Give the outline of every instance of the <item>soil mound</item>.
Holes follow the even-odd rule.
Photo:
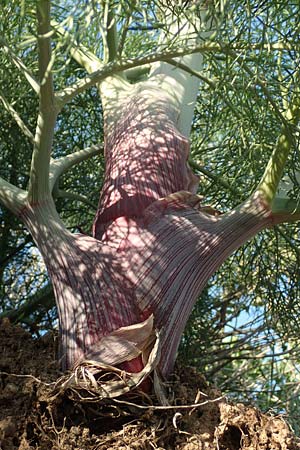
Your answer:
[[[83,403],[61,396],[52,400],[50,396],[55,381],[61,374],[55,361],[55,337],[50,334],[35,340],[23,329],[4,320],[0,325],[0,450],[90,450],[154,450],[293,450],[300,449],[300,440],[294,436],[282,418],[265,415],[255,408],[241,404],[230,403],[216,388],[209,386],[205,379],[192,368],[178,368],[166,389],[170,402],[170,407],[162,407],[151,397],[128,396],[106,404],[91,401]]]

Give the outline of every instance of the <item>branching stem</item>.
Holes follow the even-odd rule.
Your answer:
[[[63,198],[79,202],[83,203],[89,206],[94,210],[96,211],[97,209],[97,204],[92,203],[86,196],[73,192],[57,189],[56,193],[56,197],[59,198]]]
[[[22,71],[24,75],[28,82],[36,93],[39,94],[40,86],[24,63],[23,62],[11,49],[6,43],[4,39],[0,36],[0,47],[7,55],[10,59],[20,71]]]
[[[207,43],[192,47],[188,47],[162,52],[155,52],[144,57],[138,57],[138,58],[119,61],[109,63],[85,77],[79,80],[72,85],[65,88],[64,90],[57,93],[57,98],[61,105],[61,107],[73,99],[75,96],[89,88],[101,82],[107,77],[117,75],[126,70],[160,61],[170,62],[168,60],[178,57],[199,53],[224,51],[224,48],[213,42],[205,42]]]
[[[0,202],[16,215],[18,215],[24,204],[27,196],[25,191],[17,187],[12,184],[1,178],[0,179]]]
[[[70,47],[70,51],[71,55],[77,63],[86,69],[89,74],[95,71],[100,69],[103,65],[102,61],[98,58],[90,51],[86,47],[81,44],[74,42],[74,39],[71,34],[55,21],[51,21],[51,24],[54,28],[57,34],[65,37],[69,43]]]
[[[293,129],[298,123],[300,116],[299,102],[298,93],[295,93],[295,95],[288,110],[285,114],[286,122],[282,127],[281,133],[276,144],[261,180],[256,190],[262,195],[266,202],[267,202],[270,206],[275,197],[278,186],[282,176],[289,153],[294,143]]]
[[[49,184],[49,169],[50,157],[55,126],[58,110],[54,95],[53,82],[51,68],[52,64],[51,55],[50,26],[50,0],[39,0],[37,6],[38,29],[39,73],[41,86],[40,91],[40,104],[35,139],[35,143],[32,157],[29,186],[28,198],[30,202],[38,202],[48,198],[50,193]]]
[[[107,52],[107,56],[106,61],[109,62],[115,61],[117,58],[118,52],[117,54],[118,48],[118,39],[116,23],[113,10],[110,4],[109,3],[108,8],[109,8],[107,18],[106,32]]]
[[[189,164],[194,170],[198,171],[203,174],[208,178],[212,180],[216,183],[234,194],[238,198],[240,197],[240,193],[235,189],[223,178],[219,176],[208,170],[190,158],[189,160]]]
[[[0,99],[2,102],[5,108],[13,118],[25,136],[29,138],[29,139],[32,144],[34,143],[34,136],[25,124],[19,115],[12,106],[1,91],[0,92]]]
[[[55,160],[52,160],[50,164],[49,179],[50,191],[52,192],[55,184],[60,176],[64,173],[70,169],[75,165],[87,159],[100,153],[103,149],[103,145],[93,145],[89,147],[82,150],[79,150],[73,153]]]

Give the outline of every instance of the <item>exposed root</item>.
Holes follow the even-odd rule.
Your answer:
[[[89,361],[87,360],[82,362],[70,373],[59,378],[51,394],[53,400],[59,396],[66,395],[71,399],[83,402],[97,402],[122,396],[127,394],[133,390],[137,390],[140,385],[151,373],[141,373],[145,371],[142,371],[136,374],[132,374],[118,368],[99,363],[95,361]]]
[[[102,402],[106,400],[121,397],[132,392],[140,391],[143,396],[145,395],[140,388],[143,382],[152,375],[154,388],[158,399],[164,404],[167,404],[167,400],[163,391],[162,383],[157,372],[157,367],[160,357],[160,338],[159,333],[156,333],[156,339],[149,354],[147,362],[142,370],[136,373],[131,373],[109,364],[102,362],[90,360],[86,360],[79,362],[69,374],[64,375],[58,379],[50,396],[51,400],[63,395],[67,395],[70,399],[82,402]]]

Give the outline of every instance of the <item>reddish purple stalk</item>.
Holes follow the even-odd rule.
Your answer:
[[[168,109],[165,101],[157,101],[156,106],[145,109],[144,103],[149,92],[129,101],[119,120],[106,138],[106,168],[104,184],[93,228],[94,237],[73,235],[66,230],[50,203],[28,207],[21,216],[30,230],[45,260],[53,285],[59,312],[62,346],[63,366],[68,367],[88,354],[96,359],[99,351],[99,340],[118,328],[143,321],[153,314],[156,328],[162,331],[162,355],[159,366],[163,375],[168,375],[173,368],[179,341],[193,306],[209,278],[232,252],[259,231],[272,223],[272,217],[268,209],[259,198],[254,196],[247,202],[229,213],[218,216],[211,215],[194,207],[195,197],[187,192],[176,198],[169,195],[179,191],[195,192],[198,179],[187,166],[189,147],[188,141],[176,130],[174,113]],[[141,359],[135,359],[125,366],[127,370],[136,371],[141,370]]]

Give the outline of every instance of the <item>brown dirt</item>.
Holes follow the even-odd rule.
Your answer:
[[[253,407],[228,402],[218,390],[208,385],[204,378],[191,368],[178,368],[167,390],[170,398],[172,392],[172,409],[156,409],[154,403],[148,408],[142,406],[146,403],[141,399],[126,397],[122,403],[103,404],[74,402],[65,396],[50,400],[49,395],[53,387],[52,383],[61,375],[55,362],[55,341],[51,335],[35,340],[25,331],[19,327],[13,326],[6,320],[0,324],[0,450],[51,450],[154,450],[293,450],[300,449],[300,440],[293,436],[288,426],[281,417],[268,416]],[[182,406],[196,403],[203,405],[193,408],[183,408]]]

